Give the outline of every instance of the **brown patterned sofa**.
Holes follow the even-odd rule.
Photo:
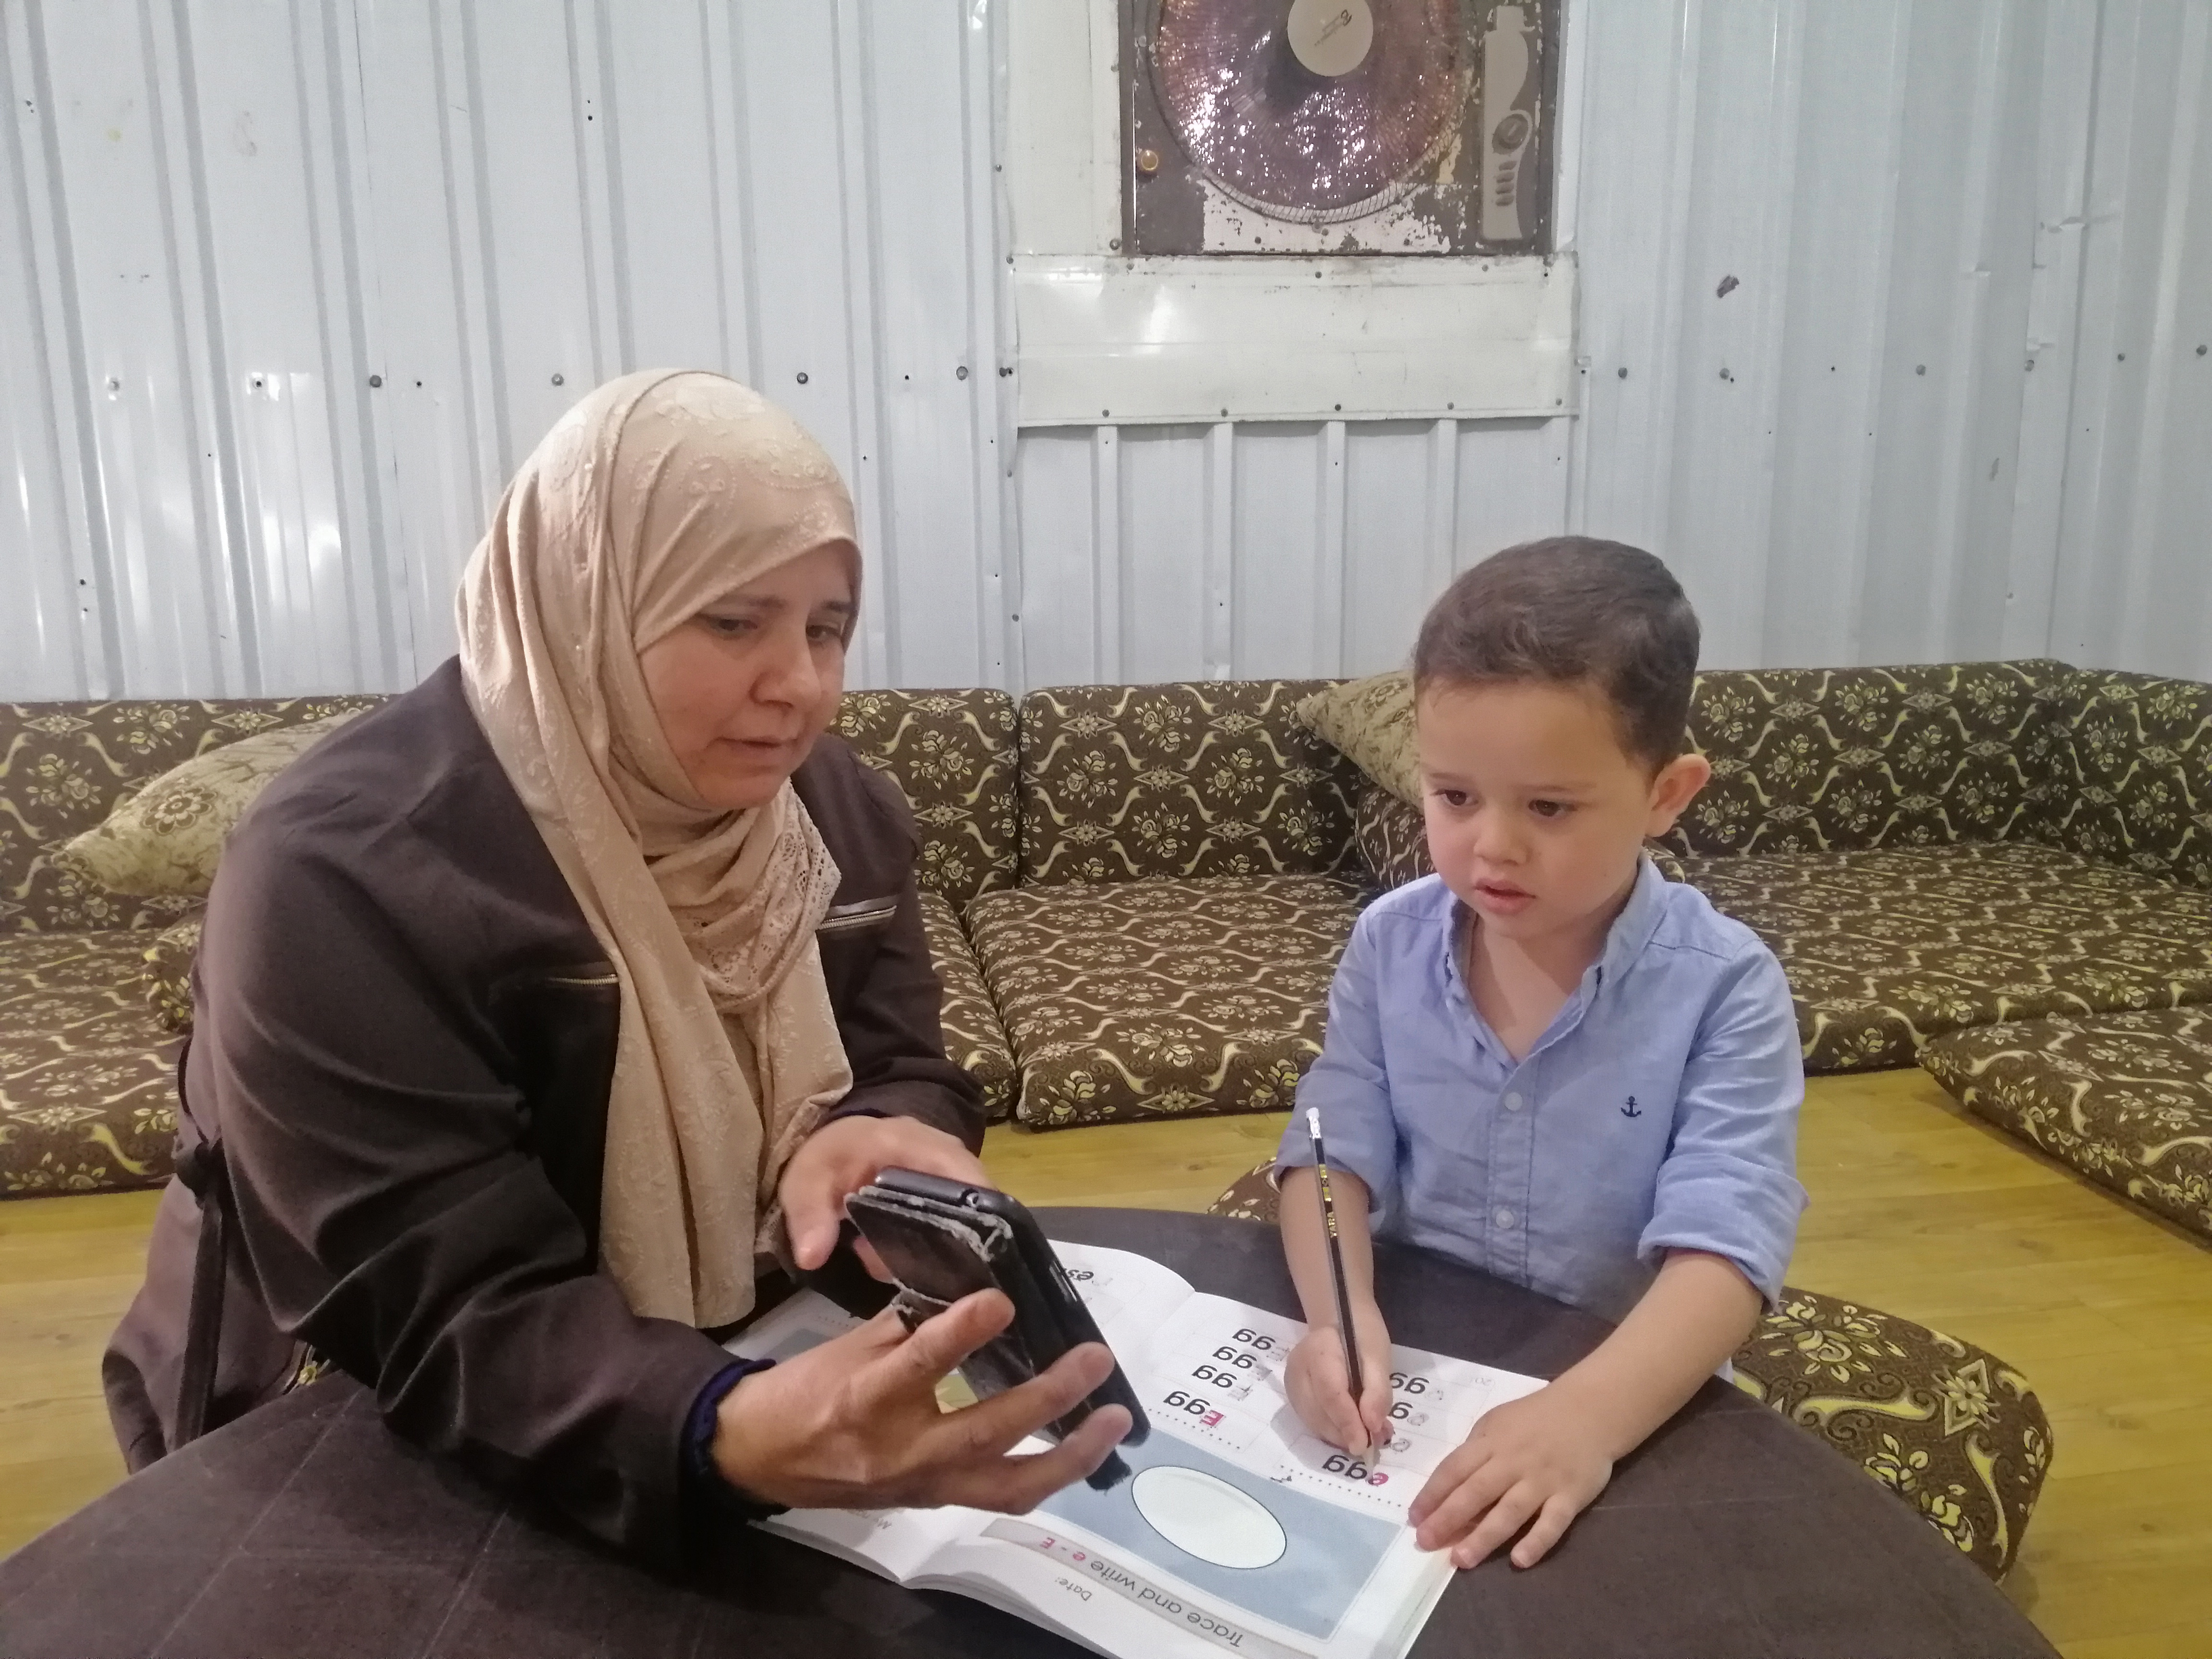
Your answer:
[[[947,1047],[982,1079],[992,1110],[1035,1128],[1199,1112],[1280,1109],[1319,1047],[1328,981],[1364,896],[1426,872],[1418,810],[1306,727],[1293,708],[1330,682],[1255,681],[1047,690],[1015,703],[995,690],[857,692],[847,697],[840,730],[913,799],[922,831],[926,918],[945,981]],[[2188,1009],[2212,994],[2212,687],[2030,661],[1880,669],[1721,672],[1699,678],[1691,724],[1716,779],[1657,855],[1670,875],[1693,882],[1769,939],[1791,976],[1809,1070],[1909,1065],[1933,1039],[2013,1021]],[[187,755],[272,723],[314,718],[362,701],[45,706],[0,709],[0,1181],[15,1192],[158,1181],[166,1171],[162,1037],[144,999],[173,1026],[189,1016],[190,908],[170,901],[122,902],[75,884],[46,855],[128,793]],[[2097,1178],[2155,1147],[2054,1129],[2029,1135]],[[2183,1193],[2203,1188],[2194,1152],[2159,1152]],[[2212,1131],[2203,1088],[2190,1096],[2199,1136]]]
[[[1781,1299],[1732,1358],[1736,1385],[1832,1445],[1894,1492],[1991,1577],[2001,1579],[2016,1557],[2048,1468],[2054,1443],[2046,1412],[2022,1375],[1986,1350],[1905,1319],[1797,1287],[1785,1286]],[[1210,1206],[1210,1212],[1274,1224],[1279,1203],[1268,1163],[1242,1176]]]
[[[191,1021],[190,976],[200,901],[188,897],[126,898],[88,882],[52,855],[72,836],[100,823],[118,803],[181,762],[252,733],[374,704],[374,697],[0,705],[0,1196],[79,1192],[158,1184],[167,1178],[174,1120],[173,1064],[179,1034]],[[866,759],[896,776],[915,805],[921,833],[924,919],[946,988],[944,1017],[948,1050],[981,1079],[993,1115],[1003,1117],[1012,1102],[1012,1057],[963,928],[959,912],[982,893],[1012,885],[1018,872],[1015,707],[995,690],[852,693],[842,707],[839,728]]]
[[[175,1097],[171,1074],[177,1040],[148,1001],[145,956],[154,940],[198,908],[191,898],[125,898],[78,877],[49,856],[61,843],[101,822],[119,799],[192,756],[253,733],[367,706],[374,698],[210,702],[143,702],[0,706],[0,1195],[27,1195],[157,1183],[167,1176]]]

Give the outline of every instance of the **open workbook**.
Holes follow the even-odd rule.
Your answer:
[[[1020,1518],[969,1510],[793,1510],[759,1524],[911,1587],[952,1591],[988,1602],[1119,1659],[1215,1659],[1224,1652],[1275,1659],[1399,1659],[1411,1645],[1451,1575],[1447,1556],[1417,1550],[1406,1512],[1429,1474],[1491,1407],[1536,1390],[1540,1380],[1405,1347],[1392,1348],[1394,1437],[1370,1465],[1308,1433],[1285,1402],[1281,1369],[1304,1325],[1194,1288],[1166,1267],[1127,1251],[1065,1243],[1054,1247],[1143,1402],[1154,1430],[1145,1443],[1121,1449],[1134,1474],[1104,1493],[1077,1483]],[[856,1322],[823,1298],[809,1292],[784,1304],[729,1344],[745,1357],[787,1358],[852,1328]]]

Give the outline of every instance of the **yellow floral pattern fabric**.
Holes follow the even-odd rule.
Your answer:
[[[2054,770],[2045,790],[2044,834],[2060,846],[2202,888],[2212,886],[2212,685],[2130,673],[2075,670],[2063,699],[2054,712]]]
[[[1362,860],[1377,888],[1387,891],[1436,872],[1427,848],[1423,811],[1370,780],[1361,785],[1354,805],[1355,842]]]
[[[2050,1464],[2053,1438],[2047,1414],[2021,1373],[1984,1349],[1887,1313],[1798,1287],[1784,1286],[1781,1299],[1732,1358],[1737,1386],[1821,1438],[1891,1490],[1992,1578],[2001,1578],[2016,1557]],[[1279,1195],[1271,1180],[1272,1159],[1241,1177],[1209,1207],[1209,1212],[1273,1224],[1279,1218]]]
[[[1348,760],[1291,717],[1291,708],[1323,682],[1224,682],[1066,688],[1030,694],[1021,708],[1022,884],[1333,873],[1355,866],[1352,804],[1360,775]]]
[[[1684,854],[1830,851],[2024,838],[2040,830],[2045,810],[2039,789],[2051,775],[2057,737],[2052,710],[2071,687],[2073,671],[2056,661],[2032,660],[1881,668],[1718,671],[1698,676],[1689,720],[1692,744],[1712,763],[1714,775],[1668,840]]]
[[[204,916],[196,913],[159,932],[142,952],[143,981],[147,1003],[164,1030],[179,1032],[190,1030],[193,1018],[191,979]]]
[[[923,923],[933,963],[944,988],[940,1019],[946,1056],[973,1075],[981,1087],[988,1121],[1000,1121],[1011,1114],[1016,1085],[1016,1071],[1010,1045],[963,926],[949,902],[939,893],[924,889],[921,896]]]
[[[1415,702],[1409,672],[1399,671],[1326,687],[1299,700],[1294,710],[1300,723],[1342,752],[1372,781],[1402,803],[1417,805],[1421,793],[1415,739]]]
[[[254,733],[196,756],[121,799],[105,821],[70,840],[53,854],[57,862],[114,892],[141,896],[204,896],[209,890],[228,837],[258,794],[288,766],[355,714],[347,713]]]
[[[137,929],[64,933],[0,933],[0,1196],[26,1196],[157,1185],[169,1176],[176,1106],[173,1071],[180,1040],[162,1029],[144,1000],[138,972],[149,934]]]
[[[192,899],[181,894],[134,897],[117,893],[54,857],[70,840],[101,824],[119,803],[181,763],[254,734],[374,707],[378,697],[345,696],[281,700],[137,701],[0,705],[0,935],[17,932],[61,933],[166,927],[194,907]]]
[[[2096,1182],[2212,1241],[2212,1009],[2187,1008],[1985,1026],[1941,1038],[1922,1050],[1920,1063],[1971,1110]]]
[[[1758,931],[1782,963],[1792,984],[1806,1067],[1819,1073],[1909,1066],[1928,1040],[1962,1028],[2046,1015],[2173,1006],[2212,1000],[2212,895],[2070,853],[2034,844],[1966,845],[1743,857],[1683,856],[1685,876],[1722,910]]]
[[[1358,911],[1358,888],[1329,877],[1261,876],[1027,887],[981,896],[969,908],[966,921],[1020,1071],[1016,1118],[1036,1128],[1174,1115],[1287,1109],[1299,1077],[1320,1052],[1328,988]]]
[[[835,728],[862,760],[897,781],[914,810],[921,836],[920,882],[961,907],[981,892],[1013,886],[1018,871],[1018,830],[1016,789],[1018,746],[1015,705],[1005,691],[983,688],[942,690],[873,690],[847,693]]]

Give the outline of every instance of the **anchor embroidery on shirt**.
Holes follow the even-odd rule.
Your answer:
[[[1630,1096],[1625,1105],[1620,1109],[1623,1115],[1632,1119],[1639,1117],[1643,1115],[1641,1110],[1638,1106],[1634,1096]]]

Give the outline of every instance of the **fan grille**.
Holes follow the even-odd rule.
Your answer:
[[[1285,35],[1285,0],[1160,0],[1151,52],[1158,102],[1193,161],[1231,195],[1265,213],[1291,219],[1323,222],[1369,212],[1413,189],[1419,169],[1439,153],[1456,126],[1469,76],[1460,0],[1370,0],[1374,16],[1373,44],[1364,63],[1335,79],[1313,74],[1297,61]]]

